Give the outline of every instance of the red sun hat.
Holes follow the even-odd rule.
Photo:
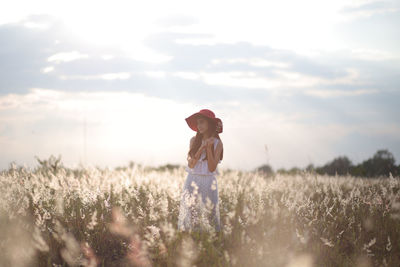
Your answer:
[[[222,120],[216,117],[215,116],[214,112],[208,109],[202,109],[198,112],[197,112],[186,118],[185,119],[188,125],[192,130],[197,132],[198,131],[197,127],[197,123],[196,119],[198,115],[202,115],[207,117],[215,121],[216,125],[216,132],[221,133],[222,133],[223,129]]]

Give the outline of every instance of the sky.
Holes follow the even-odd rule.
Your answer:
[[[185,164],[190,138],[195,135],[183,119],[204,108],[211,109],[223,123],[223,131],[220,135],[224,148],[224,156],[219,168],[250,170],[268,163],[273,169],[322,165],[339,156],[347,156],[355,165],[369,158],[379,149],[388,149],[400,163],[400,2],[396,0],[362,0],[202,1],[17,1],[4,1],[0,13],[0,169],[7,168],[11,162],[32,167],[37,165],[36,157],[43,159],[61,155],[63,164],[72,167],[83,165],[110,167],[127,165],[131,161],[146,165]]]

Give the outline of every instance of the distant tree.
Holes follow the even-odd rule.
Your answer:
[[[392,153],[385,149],[381,149],[383,150],[378,150],[374,155],[373,157],[367,160],[362,163],[362,166],[364,170],[364,175],[368,177],[379,176],[381,175],[388,176],[390,172],[393,175],[397,175],[399,174],[398,169],[395,164],[395,159]]]
[[[301,169],[297,167],[293,167],[291,168],[286,170],[285,168],[279,168],[276,172],[280,174],[294,175],[302,173],[302,169]]]
[[[262,165],[256,169],[257,171],[267,174],[269,177],[269,175],[273,175],[274,173],[274,172],[271,166],[267,164],[263,164],[265,165]]]
[[[301,173],[302,170],[300,168],[296,167],[292,167],[292,168],[288,170],[288,174],[294,175],[297,174]]]
[[[135,162],[131,160],[130,162],[129,160],[128,167],[130,168],[134,168],[136,166],[141,167],[142,165],[142,164]]]
[[[285,168],[279,168],[277,171],[277,173],[282,174],[287,174],[288,172],[288,170],[287,172]]]
[[[345,156],[340,156],[329,162],[322,167],[318,168],[318,172],[330,175],[344,175],[349,174],[352,166],[352,162]]]
[[[350,170],[350,174],[354,176],[365,177],[366,177],[366,171],[363,165],[362,164],[358,164],[356,165],[351,167]]]
[[[180,165],[176,164],[165,164],[165,165],[157,167],[156,169],[155,167],[155,170],[162,171],[167,171],[165,170],[171,171],[175,169],[177,169],[181,167]]]
[[[308,172],[314,172],[315,170],[315,168],[313,164],[311,163],[304,169]]]

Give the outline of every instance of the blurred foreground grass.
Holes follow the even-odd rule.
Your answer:
[[[184,169],[149,170],[138,165],[115,169],[85,168],[72,170],[62,167],[43,166],[35,169],[12,166],[0,173],[0,266],[279,266],[400,266],[400,177],[368,179],[364,178],[323,176],[307,173],[295,176],[278,175],[267,177],[261,173],[226,170],[221,169],[218,184],[222,230],[218,233],[177,232],[177,222],[181,192],[186,176]]]

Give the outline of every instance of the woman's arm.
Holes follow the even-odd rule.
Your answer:
[[[199,157],[191,157],[189,154],[188,159],[188,167],[190,168],[194,168],[194,167],[199,159]]]
[[[213,155],[212,150],[214,149],[213,146],[213,142],[211,143],[212,142],[207,143],[207,156],[208,168],[210,172],[216,171],[215,170],[218,164],[222,150],[222,143],[223,142],[219,141]]]
[[[199,159],[200,159],[201,154],[204,149],[206,149],[206,146],[203,144],[198,150],[195,154],[194,157],[191,157],[188,152],[188,154],[187,161],[188,159],[188,164],[189,168],[194,168],[194,167]],[[194,141],[194,136],[191,140],[190,145],[190,150],[192,146]]]

